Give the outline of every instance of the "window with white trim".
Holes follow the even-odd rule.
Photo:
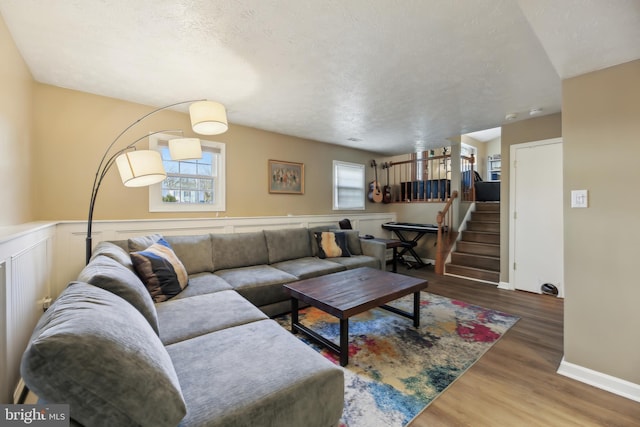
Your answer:
[[[334,160],[333,163],[333,210],[365,210],[365,166],[361,164],[352,163]]]
[[[164,181],[149,187],[149,212],[216,212],[225,210],[225,144],[219,142],[200,140],[202,151],[202,159],[173,161],[169,154],[168,141],[177,137],[175,135],[157,134],[150,137],[149,148],[160,151],[167,177]]]

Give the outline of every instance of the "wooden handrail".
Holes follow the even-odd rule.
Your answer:
[[[435,270],[436,274],[443,275],[444,273],[444,266],[447,254],[450,248],[451,238],[453,234],[451,228],[453,211],[450,209],[454,199],[458,197],[458,191],[454,191],[442,210],[437,213],[437,221],[438,229],[437,234],[436,261]],[[447,233],[447,242],[444,241],[444,233]]]
[[[413,164],[417,162],[428,162],[434,160],[447,159],[451,158],[451,154],[448,154],[444,155],[432,156],[425,158],[421,158],[411,159],[403,161],[389,161],[387,166],[391,167],[404,164]]]

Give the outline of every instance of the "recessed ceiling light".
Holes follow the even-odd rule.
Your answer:
[[[544,110],[541,108],[532,108],[529,112],[529,113],[531,116],[539,114]]]
[[[517,118],[517,114],[515,113],[509,113],[505,115],[505,120],[513,120]]]

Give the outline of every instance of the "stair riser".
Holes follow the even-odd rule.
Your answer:
[[[469,231],[462,231],[462,240],[465,241],[483,243],[500,244],[500,235],[493,233],[488,233]]]
[[[467,230],[472,231],[480,231],[493,232],[500,233],[500,223],[495,222],[483,222],[467,221]]]
[[[500,271],[500,262],[499,258],[489,257],[484,257],[468,254],[455,252],[451,254],[451,263],[459,265],[473,267],[495,271]]]
[[[476,270],[468,269],[462,266],[447,264],[445,270],[446,273],[451,274],[482,280],[494,283],[499,283],[499,272],[481,271]]]
[[[500,204],[498,203],[483,203],[479,202],[477,203],[476,204],[476,211],[484,211],[499,212],[500,210]]]
[[[483,221],[496,222],[500,222],[500,215],[499,213],[489,212],[473,212],[471,215],[471,220],[474,221]]]
[[[492,244],[488,244],[478,243],[463,241],[459,241],[456,247],[456,251],[460,252],[473,254],[500,257],[500,247],[496,245]]]

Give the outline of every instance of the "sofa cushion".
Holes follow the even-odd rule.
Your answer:
[[[171,248],[171,247],[163,238],[142,251],[134,252],[130,254],[135,270],[147,288],[154,302],[161,302],[171,298],[183,290],[188,285],[188,275],[183,265]]]
[[[111,242],[103,241],[104,242],[99,242],[93,250],[90,262],[94,260],[97,257],[101,256],[105,256],[110,258],[124,266],[134,272],[133,264],[128,252],[121,247]]]
[[[167,345],[223,329],[259,320],[267,319],[266,315],[235,291],[228,290],[214,293],[176,300],[174,299],[157,305],[160,335],[162,344]]]
[[[269,259],[265,238],[262,232],[253,232],[249,233],[211,234],[211,238],[213,247],[213,262],[215,271],[225,269],[264,264],[267,264]]]
[[[338,263],[325,259],[320,259],[316,257],[308,257],[298,259],[280,262],[272,265],[274,267],[295,276],[299,279],[305,279],[309,278],[346,270],[346,267]]]
[[[380,263],[378,259],[374,257],[365,255],[353,255],[355,256],[348,257],[332,258],[331,261],[340,264],[344,266],[348,269],[352,269],[362,267],[370,267],[378,269],[380,268]]]
[[[213,252],[210,234],[203,235],[187,236],[166,236],[165,239],[171,246],[173,250],[184,266],[189,275],[203,272],[214,272],[213,259]]]
[[[386,243],[377,240],[371,239],[362,239],[360,242],[363,254],[363,255],[370,256],[378,260],[378,264],[377,268],[384,270],[386,267],[386,256],[387,252]]]
[[[136,274],[118,262],[104,255],[91,258],[92,260],[81,272],[78,277],[78,281],[87,283],[107,290],[119,296],[128,302],[140,312],[149,323],[156,333],[158,333],[158,322],[156,310],[149,292]]]
[[[346,237],[347,245],[348,250],[351,255],[361,255],[363,254],[361,246],[361,241],[358,230],[337,230],[333,229],[328,231],[339,232],[344,233]]]
[[[187,414],[179,383],[171,360],[160,340],[140,313],[118,296],[92,285],[75,282],[66,288],[38,322],[22,359],[21,374],[29,388],[45,402],[61,402],[69,404],[73,418],[84,426],[117,426],[132,425],[175,426]]]
[[[320,233],[315,233],[315,237],[318,247],[318,256],[321,258],[350,257],[351,256],[347,248],[346,235],[341,232],[322,232]]]
[[[272,320],[262,320],[222,330],[167,346],[167,351],[174,361],[187,406],[187,415],[179,426],[200,426],[217,427],[240,426],[306,426],[312,419],[314,425],[336,426],[342,413],[344,398],[344,377],[341,369],[327,360]]]
[[[219,276],[232,285],[237,292],[253,304],[259,307],[263,305],[289,299],[289,295],[285,293],[282,285],[288,283],[299,280],[297,277],[288,273],[268,265],[259,265],[226,270],[217,271],[215,274]]]
[[[291,228],[293,229],[270,230],[264,230],[264,234],[268,250],[269,264],[275,263],[288,260],[312,256],[309,234],[308,230],[304,228]]]
[[[230,284],[220,277],[215,275],[214,273],[199,273],[189,276],[189,285],[181,292],[172,299],[173,300],[181,299],[206,294],[213,293],[225,290],[232,290],[233,288]]]

